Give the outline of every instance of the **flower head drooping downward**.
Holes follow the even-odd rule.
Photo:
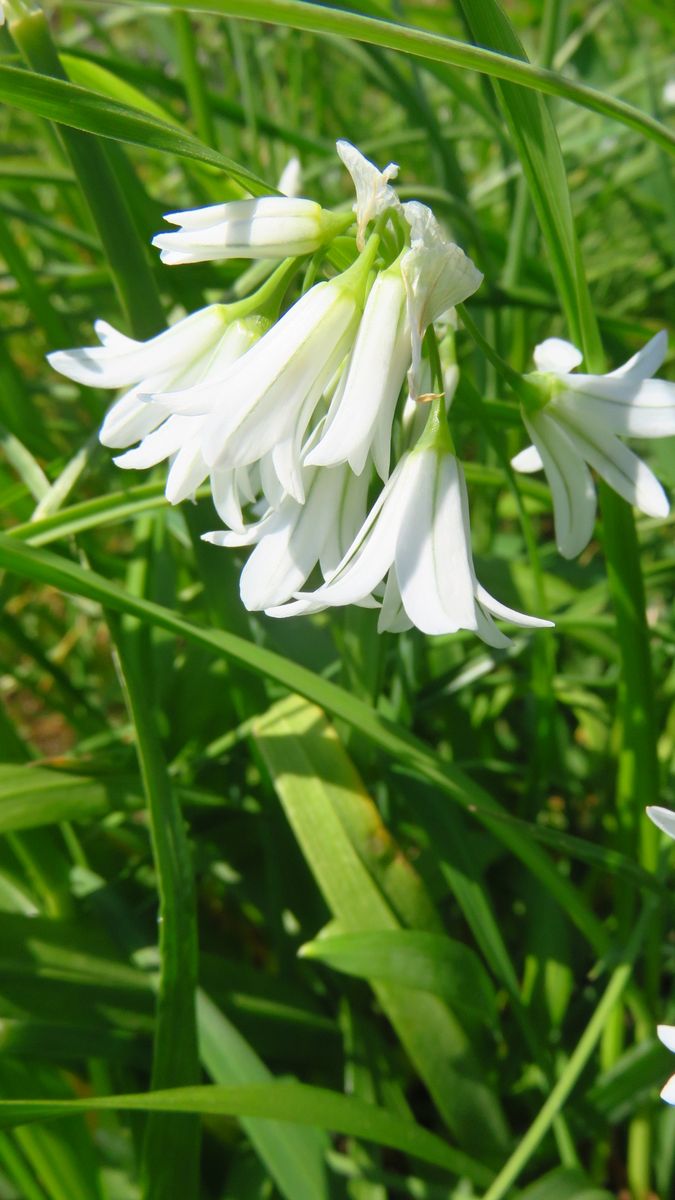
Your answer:
[[[622,367],[608,374],[598,376],[574,373],[582,359],[581,353],[569,343],[555,337],[536,347],[534,358],[539,374],[527,378],[541,387],[542,407],[523,411],[523,419],[533,444],[514,458],[512,466],[523,473],[545,469],[552,492],[558,549],[566,557],[573,558],[585,548],[592,534],[596,509],[596,494],[589,468],[593,467],[606,483],[642,512],[654,517],[666,517],[670,508],[662,487],[647,466],[619,440],[618,435],[651,438],[675,435],[675,384],[652,378],[663,362],[667,347],[667,335],[662,331]]]

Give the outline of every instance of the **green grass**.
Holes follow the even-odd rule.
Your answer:
[[[673,858],[643,814],[647,803],[675,806],[674,522],[639,518],[604,488],[594,541],[575,563],[556,555],[548,489],[507,466],[525,438],[498,364],[529,371],[533,346],[547,336],[572,337],[595,372],[618,366],[659,329],[675,329],[674,115],[663,88],[675,75],[668,6],[628,5],[391,0],[327,5],[277,0],[120,5],[66,1],[0,35],[0,309],[0,663],[0,1197],[7,1200],[584,1200],[668,1200],[675,1182],[675,1114],[657,1096],[674,1063],[655,1038],[656,1023],[675,1022],[672,943]],[[401,195],[427,201],[486,276],[456,341],[461,374],[452,430],[468,479],[479,578],[508,604],[555,618],[556,630],[515,636],[510,650],[493,652],[471,636],[376,635],[374,613],[355,608],[283,623],[244,611],[237,590],[243,555],[201,543],[215,516],[207,492],[173,510],[162,498],[163,477],[119,473],[95,437],[110,395],[68,383],[44,362],[50,349],[89,344],[97,316],[143,338],[181,311],[246,294],[246,263],[164,268],[148,244],[164,212],[272,190],[291,152],[301,156],[307,194],[329,205],[352,203],[333,145],[344,136],[380,163],[399,161]],[[673,440],[644,447],[671,497],[675,492]]]

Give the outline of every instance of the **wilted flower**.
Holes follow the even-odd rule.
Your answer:
[[[268,609],[269,615],[280,617],[318,611],[329,606],[372,603],[372,593],[387,579],[379,628],[405,628],[414,625],[426,634],[447,634],[462,629],[472,630],[492,646],[505,646],[509,640],[496,628],[490,613],[530,628],[547,626],[552,623],[516,612],[494,600],[476,580],[471,553],[467,491],[460,463],[449,448],[447,430],[432,416],[431,426],[417,446],[400,461],[337,569],[318,590],[285,606]]]
[[[422,392],[421,378],[422,344],[427,328],[435,321],[475,292],[483,280],[483,275],[457,245],[446,240],[431,210],[421,203],[413,201],[405,204],[403,210],[411,231],[411,247],[401,258],[401,268],[406,289],[408,318],[412,340],[412,364],[409,376],[409,390],[415,400]]]
[[[513,458],[513,468],[526,473],[544,468],[551,488],[558,548],[565,557],[572,558],[583,550],[592,536],[596,507],[595,488],[588,466],[592,466],[608,485],[641,511],[653,517],[666,517],[670,508],[663,489],[648,467],[618,439],[617,434],[646,438],[675,435],[675,384],[651,378],[662,364],[667,348],[667,335],[662,331],[631,359],[614,372],[598,376],[572,373],[582,360],[581,352],[569,343],[553,337],[536,347],[534,358],[539,373],[527,378],[541,387],[542,406],[522,410],[523,420],[534,444]]]
[[[161,250],[161,261],[168,265],[180,265],[218,259],[240,258],[267,259],[282,258],[312,253],[350,224],[344,215],[331,213],[312,200],[283,196],[271,196],[212,205],[203,208],[166,214],[164,220],[180,227],[177,231],[156,234],[152,244]]]
[[[336,142],[337,153],[350,174],[356,190],[356,199],[353,208],[357,224],[357,249],[364,250],[366,228],[369,222],[388,209],[401,210],[401,204],[395,190],[389,186],[389,180],[397,177],[398,164],[390,163],[382,172],[348,141],[341,139]]]

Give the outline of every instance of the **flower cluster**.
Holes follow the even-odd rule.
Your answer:
[[[459,375],[454,355],[455,307],[477,291],[483,276],[466,254],[445,236],[429,207],[415,201],[402,203],[391,183],[398,171],[394,163],[380,171],[344,140],[336,148],[354,183],[356,198],[351,212],[331,212],[299,196],[296,163],[282,195],[240,200],[166,216],[174,229],[154,237],[164,264],[177,265],[231,257],[281,261],[255,293],[233,304],[211,304],[146,342],[135,342],[99,320],[94,326],[101,345],[53,353],[50,364],[67,377],[91,386],[125,389],[105,418],[99,437],[105,445],[125,451],[114,460],[121,468],[148,468],[167,460],[166,497],[173,504],[192,496],[207,479],[223,529],[204,535],[216,547],[254,546],[240,578],[245,607],[280,618],[350,604],[379,608],[379,630],[399,631],[414,626],[431,635],[469,629],[495,648],[508,644],[494,617],[525,627],[544,627],[551,622],[512,610],[490,596],[476,578],[472,556],[466,483],[452,440],[447,415]],[[665,335],[659,335],[622,369],[602,378],[574,373],[581,356],[570,344],[551,338],[535,351],[536,372],[528,378],[523,420],[533,444],[513,461],[519,471],[545,470],[551,483],[558,545],[564,555],[577,555],[592,536],[596,496],[587,463],[641,510],[660,517],[669,510],[660,484],[615,434],[653,437],[675,432],[675,386],[650,379],[665,355]]]

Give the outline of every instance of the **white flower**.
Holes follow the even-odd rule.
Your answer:
[[[659,829],[675,840],[675,812],[660,806],[650,806],[646,808],[647,815],[650,819]]]
[[[147,342],[136,342],[100,320],[94,326],[102,346],[55,352],[48,357],[52,366],[71,379],[94,386],[115,388],[132,382],[134,386],[115,402],[104,419],[99,435],[101,443],[115,449],[140,444],[114,460],[122,468],[149,468],[169,458],[171,462],[164,494],[172,504],[191,496],[210,472],[201,455],[201,432],[206,417],[172,413],[170,405],[150,400],[149,394],[161,387],[189,385],[223,372],[259,338],[269,324],[258,316],[233,321],[225,306],[215,305],[191,315]],[[237,499],[240,492],[246,501],[253,499],[245,473],[213,479],[216,508],[224,520],[235,519]]]
[[[308,465],[327,466],[348,462],[357,475],[363,471],[368,456],[371,452],[377,470],[383,480],[388,479],[391,433],[395,408],[410,359],[410,334],[406,313],[406,297],[400,266],[397,261],[389,269],[379,273],[369,295],[352,354],[332,401],[321,438],[306,460]]]
[[[491,645],[502,647],[509,642],[493,622],[490,613],[524,626],[541,627],[552,623],[513,611],[492,598],[476,581],[471,554],[468,503],[462,468],[454,454],[425,435],[421,444],[402,458],[337,569],[318,590],[287,605],[269,609],[269,615],[282,617],[317,611],[329,606],[372,603],[372,593],[387,579],[378,628],[401,629],[414,625],[426,634],[449,634],[461,629],[472,630]]]
[[[657,1034],[660,1040],[665,1047],[672,1052],[675,1052],[675,1026],[663,1025],[657,1025]],[[660,1093],[661,1098],[669,1104],[675,1105],[675,1073],[666,1083],[663,1087]]]
[[[202,447],[205,460],[211,468],[244,467],[260,461],[270,451],[274,469],[283,489],[302,503],[304,494],[301,466],[301,452],[306,431],[323,392],[347,354],[354,337],[363,306],[365,284],[371,256],[362,255],[350,269],[334,279],[317,284],[296,302],[256,345],[220,377],[182,392],[159,394],[158,399],[175,411],[210,414],[204,425]]]
[[[524,472],[545,469],[551,488],[558,548],[565,557],[572,558],[583,550],[592,536],[596,507],[595,487],[587,464],[594,468],[610,487],[647,515],[665,518],[670,508],[663,489],[648,467],[615,435],[655,438],[675,434],[675,384],[651,378],[662,364],[667,348],[667,335],[662,331],[631,359],[616,371],[600,376],[572,373],[582,360],[581,353],[568,342],[553,337],[536,347],[534,358],[538,370],[549,376],[543,383],[550,388],[550,399],[538,411],[523,411],[523,419],[533,444],[513,459],[514,469]]]
[[[421,393],[421,375],[422,343],[427,328],[449,310],[475,292],[483,280],[483,275],[457,245],[446,240],[431,210],[420,202],[412,201],[402,206],[411,231],[411,248],[402,256],[401,267],[406,288],[409,321],[412,338],[412,364],[409,376],[409,388],[411,396],[416,399]]]
[[[293,156],[287,162],[279,178],[277,186],[277,190],[284,195],[288,197],[298,197],[302,189],[302,168],[300,160],[297,156]]]
[[[346,140],[339,140],[336,144],[337,153],[352,177],[356,192],[356,200],[353,208],[357,222],[357,248],[363,250],[365,242],[365,234],[368,223],[389,208],[400,210],[401,205],[395,190],[389,186],[389,180],[397,177],[399,167],[392,162],[382,171],[375,167],[359,150]]]
[[[218,531],[203,535],[204,540],[218,546],[256,545],[243,570],[240,581],[240,594],[245,607],[250,610],[259,610],[287,602],[305,582],[318,562],[325,576],[336,567],[364,519],[369,471],[357,478],[346,466],[332,469],[305,469],[305,503],[301,504],[289,494],[285,496],[277,509],[270,508],[258,522],[238,532]]]
[[[217,204],[198,209],[166,214],[164,220],[180,227],[177,231],[156,234],[152,244],[160,249],[162,262],[168,265],[179,265],[217,259],[242,258],[282,258],[312,253],[346,227],[345,215],[332,214],[313,201],[285,196],[273,196]]]

